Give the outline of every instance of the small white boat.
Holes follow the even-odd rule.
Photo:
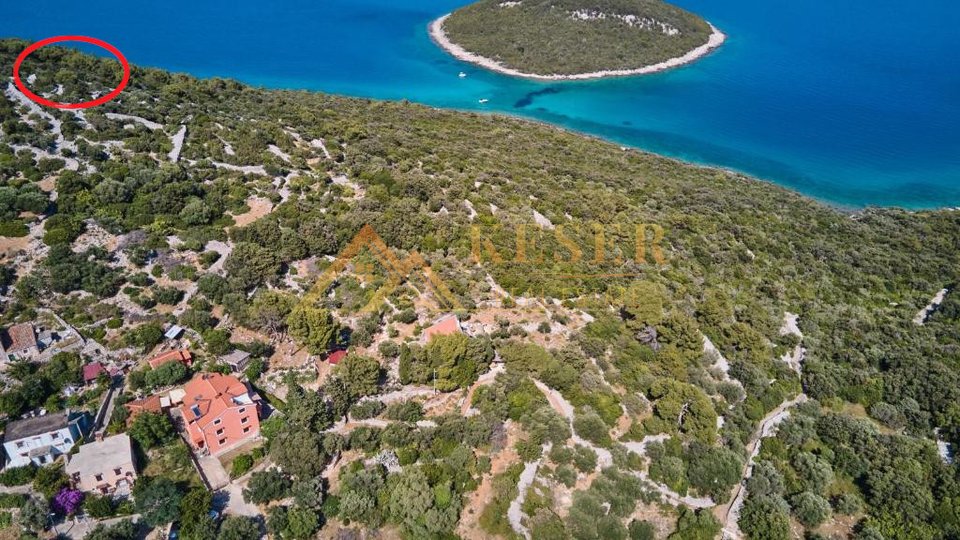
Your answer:
[[[481,99],[479,101],[480,104],[484,104],[488,103],[489,100],[485,98]]]
[[[466,78],[467,76],[468,75],[464,72],[460,72],[458,76],[460,77],[458,78]]]

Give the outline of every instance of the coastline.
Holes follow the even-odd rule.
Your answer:
[[[726,39],[726,35],[713,25],[708,22],[712,32],[706,43],[692,50],[681,56],[641,68],[625,70],[608,70],[586,73],[567,75],[561,75],[557,74],[549,75],[526,73],[513,68],[509,68],[494,60],[469,51],[450,40],[443,29],[443,24],[451,14],[447,14],[429,23],[428,29],[431,39],[446,52],[459,60],[473,64],[498,73],[522,78],[545,81],[583,80],[650,74],[682,66],[695,61],[705,56],[721,45]]]

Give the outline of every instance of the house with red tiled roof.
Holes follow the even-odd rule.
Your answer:
[[[328,363],[332,365],[336,365],[340,363],[348,354],[347,350],[336,350],[336,351],[329,352],[326,359]]]
[[[454,314],[449,314],[442,317],[429,327],[425,328],[422,334],[422,341],[425,343],[429,342],[434,336],[441,335],[446,335],[462,333],[462,329],[458,317]]]
[[[144,398],[128,402],[124,405],[129,414],[127,420],[128,427],[138,415],[146,412],[153,413],[162,413],[164,409],[162,399],[160,395],[154,395]]]
[[[8,328],[5,334],[3,342],[3,348],[8,357],[14,357],[20,359],[30,359],[39,354],[39,350],[34,327],[31,323],[21,323]]]
[[[234,376],[215,373],[200,373],[184,386],[184,399],[179,409],[186,427],[188,440],[197,451],[217,455],[259,436],[261,405],[261,398],[244,383]]]
[[[188,350],[172,350],[150,359],[147,361],[151,369],[156,369],[160,366],[169,362],[175,361],[183,363],[185,366],[189,367],[192,363],[192,353]]]
[[[82,373],[84,384],[89,384],[97,381],[100,375],[108,373],[105,367],[99,362],[88,363],[82,366]]]

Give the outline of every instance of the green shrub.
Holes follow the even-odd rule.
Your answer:
[[[597,465],[597,454],[590,448],[583,446],[577,445],[574,450],[575,452],[573,460],[575,467],[582,472],[590,472],[594,471]]]
[[[541,445],[532,440],[525,439],[517,442],[515,447],[520,458],[525,462],[533,462],[540,458],[542,451]]]
[[[24,495],[12,493],[0,493],[0,508],[6,509],[15,508],[20,508],[26,500],[26,496]]]
[[[396,358],[400,352],[400,348],[395,342],[387,340],[389,341],[384,341],[379,344],[378,350],[382,357],[391,359]]]
[[[825,521],[830,515],[830,505],[824,498],[817,494],[811,492],[805,491],[793,497],[790,502],[794,514],[801,523],[808,527],[816,527]]]
[[[25,223],[21,220],[11,220],[7,221],[0,221],[0,237],[23,237],[29,235],[29,230]]]
[[[0,484],[8,487],[25,485],[31,483],[36,475],[37,471],[36,467],[31,465],[21,467],[9,468],[0,473]]]
[[[353,405],[350,410],[350,415],[353,419],[362,420],[373,418],[379,415],[386,407],[380,400],[367,400]]]
[[[591,409],[587,409],[582,412],[575,415],[573,423],[573,427],[578,435],[600,446],[608,446],[612,443],[607,426],[603,419]]]
[[[384,416],[390,420],[406,422],[416,422],[422,419],[424,414],[422,405],[418,402],[410,400],[391,404],[386,409]]]
[[[653,525],[647,521],[634,520],[630,522],[628,529],[630,540],[654,540],[655,536],[655,531]]]
[[[101,496],[90,494],[85,499],[83,505],[84,511],[91,517],[98,519],[103,519],[115,515],[115,510],[112,499],[109,495]]]
[[[243,454],[238,456],[232,461],[231,470],[231,478],[237,478],[247,473],[254,465],[254,459],[252,455],[248,454]]]

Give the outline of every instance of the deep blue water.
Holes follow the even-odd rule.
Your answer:
[[[19,2],[0,6],[0,35],[37,39],[60,34],[85,34],[116,44],[132,62],[205,76],[222,76],[270,87],[313,89],[358,96],[415,101],[441,107],[502,112],[535,118],[685,160],[737,169],[842,206],[893,205],[916,207],[960,206],[960,54],[957,43],[960,25],[960,3],[953,0],[810,0],[802,3],[779,0],[674,0],[677,4],[701,14],[731,36],[719,51],[689,67],[642,77],[556,84],[524,81],[489,73],[452,59],[433,45],[426,34],[426,23],[470,0],[167,0],[159,2],[49,0],[43,3]]]

